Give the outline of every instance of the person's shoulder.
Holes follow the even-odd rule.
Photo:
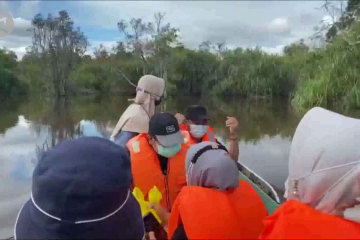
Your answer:
[[[215,139],[216,142],[219,146],[223,148],[228,152],[228,149],[225,147],[227,146],[225,146],[219,141],[217,140],[219,139]]]
[[[217,141],[219,140],[215,138],[216,143],[220,146],[224,147],[224,145],[219,141]]]

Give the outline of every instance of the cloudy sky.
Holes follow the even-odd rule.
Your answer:
[[[109,48],[123,37],[117,29],[117,23],[122,19],[128,20],[135,16],[148,21],[152,20],[154,12],[166,12],[166,20],[176,27],[180,28],[180,41],[189,47],[197,47],[202,42],[208,40],[215,43],[225,41],[228,47],[250,47],[261,46],[266,52],[278,53],[282,51],[283,46],[303,38],[307,38],[313,34],[313,28],[318,25],[321,20],[328,18],[327,14],[319,8],[325,1],[163,1],[159,2],[153,1],[59,1],[0,1],[0,10],[10,13],[15,21],[15,27],[11,35],[0,39],[0,46],[13,50],[21,58],[25,52],[25,48],[31,43],[31,32],[26,31],[30,26],[31,20],[35,14],[40,13],[46,16],[48,12],[54,14],[63,9],[67,10],[77,26],[81,27],[89,39],[92,46],[88,50],[92,52],[101,43]]]

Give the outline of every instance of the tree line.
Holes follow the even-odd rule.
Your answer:
[[[335,6],[334,2],[326,1],[323,7],[332,17],[332,23],[323,23],[315,29],[314,39],[323,39],[321,46],[311,47],[300,40],[285,47],[282,55],[266,53],[259,48],[245,48],[228,49],[225,43],[202,42],[196,50],[184,47],[179,38],[180,29],[175,28],[165,21],[165,13],[155,13],[152,21],[147,22],[140,18],[133,18],[129,20],[120,20],[117,25],[120,34],[125,37],[120,41],[109,51],[102,45],[95,49],[93,58],[85,53],[90,49],[89,41],[80,28],[75,27],[74,22],[66,11],[60,11],[57,17],[49,14],[46,18],[39,14],[32,19],[33,42],[21,61],[17,61],[16,56],[12,51],[0,50],[0,96],[29,93],[59,97],[68,95],[96,93],[107,94],[115,94],[134,93],[134,88],[128,82],[135,84],[143,74],[153,74],[166,80],[166,95],[173,96],[180,95],[211,95],[228,96],[233,95],[251,98],[264,98],[285,97],[291,100],[292,105],[301,110],[317,105],[322,106],[338,106],[352,108],[360,107],[360,88],[358,84],[360,59],[360,25],[358,18],[359,0],[350,0]],[[334,12],[340,13],[340,17],[335,18]]]

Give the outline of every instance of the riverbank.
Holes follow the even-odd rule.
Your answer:
[[[322,43],[317,47],[306,45],[303,39],[284,47],[283,54],[269,54],[258,48],[227,48],[225,43],[213,44],[207,40],[195,49],[186,47],[180,42],[179,35],[180,29],[173,28],[170,23],[162,22],[165,33],[153,32],[154,21],[147,22],[137,19],[143,30],[152,33],[150,39],[145,39],[145,33],[135,40],[128,33],[134,31],[124,19],[118,24],[120,33],[125,35],[124,41],[116,43],[110,51],[102,45],[93,51],[93,56],[85,54],[88,44],[86,36],[72,25],[73,21],[66,11],[59,12],[59,18],[47,19],[38,14],[32,26],[35,34],[43,31],[49,21],[64,21],[70,23],[72,27],[66,30],[78,40],[74,49],[62,48],[56,44],[58,55],[50,51],[50,45],[43,45],[35,40],[31,49],[24,56],[21,61],[17,61],[16,55],[10,51],[0,50],[0,61],[3,65],[0,69],[0,95],[7,96],[22,94],[41,95],[45,93],[58,96],[76,93],[94,94],[133,93],[133,87],[129,83],[136,85],[139,78],[145,74],[152,74],[166,79],[166,94],[170,96],[240,96],[250,98],[275,98],[285,96],[290,97],[292,106],[301,113],[314,106],[353,109],[360,108],[359,64],[360,48],[357,37],[360,33],[360,22],[351,14],[358,9],[358,2],[351,2],[350,7],[346,8],[343,14],[347,21],[341,18],[333,24],[327,33],[322,33],[315,38]],[[62,27],[55,24],[54,29],[45,29],[57,35],[56,28]],[[65,37],[59,34],[59,40]],[[70,57],[68,52],[75,52]],[[53,65],[54,61],[60,64]]]

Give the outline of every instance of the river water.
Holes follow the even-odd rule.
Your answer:
[[[29,198],[31,186],[31,176],[39,154],[43,151],[66,139],[81,136],[93,136],[108,137],[120,116],[129,104],[128,97],[104,97],[85,96],[68,99],[62,99],[55,102],[44,98],[32,98],[24,100],[5,101],[0,111],[0,240],[13,236],[13,227],[18,212],[24,202]],[[295,113],[286,100],[258,101],[251,101],[236,99],[226,99],[181,97],[168,99],[162,103],[158,110],[174,113],[179,112],[184,113],[186,107],[192,104],[200,104],[208,108],[211,125],[214,129],[218,139],[226,144],[228,136],[228,130],[225,126],[226,116],[234,116],[239,120],[238,135],[240,142],[240,154],[239,161],[250,168],[270,183],[281,193],[288,173],[288,158],[292,135],[302,116]]]

